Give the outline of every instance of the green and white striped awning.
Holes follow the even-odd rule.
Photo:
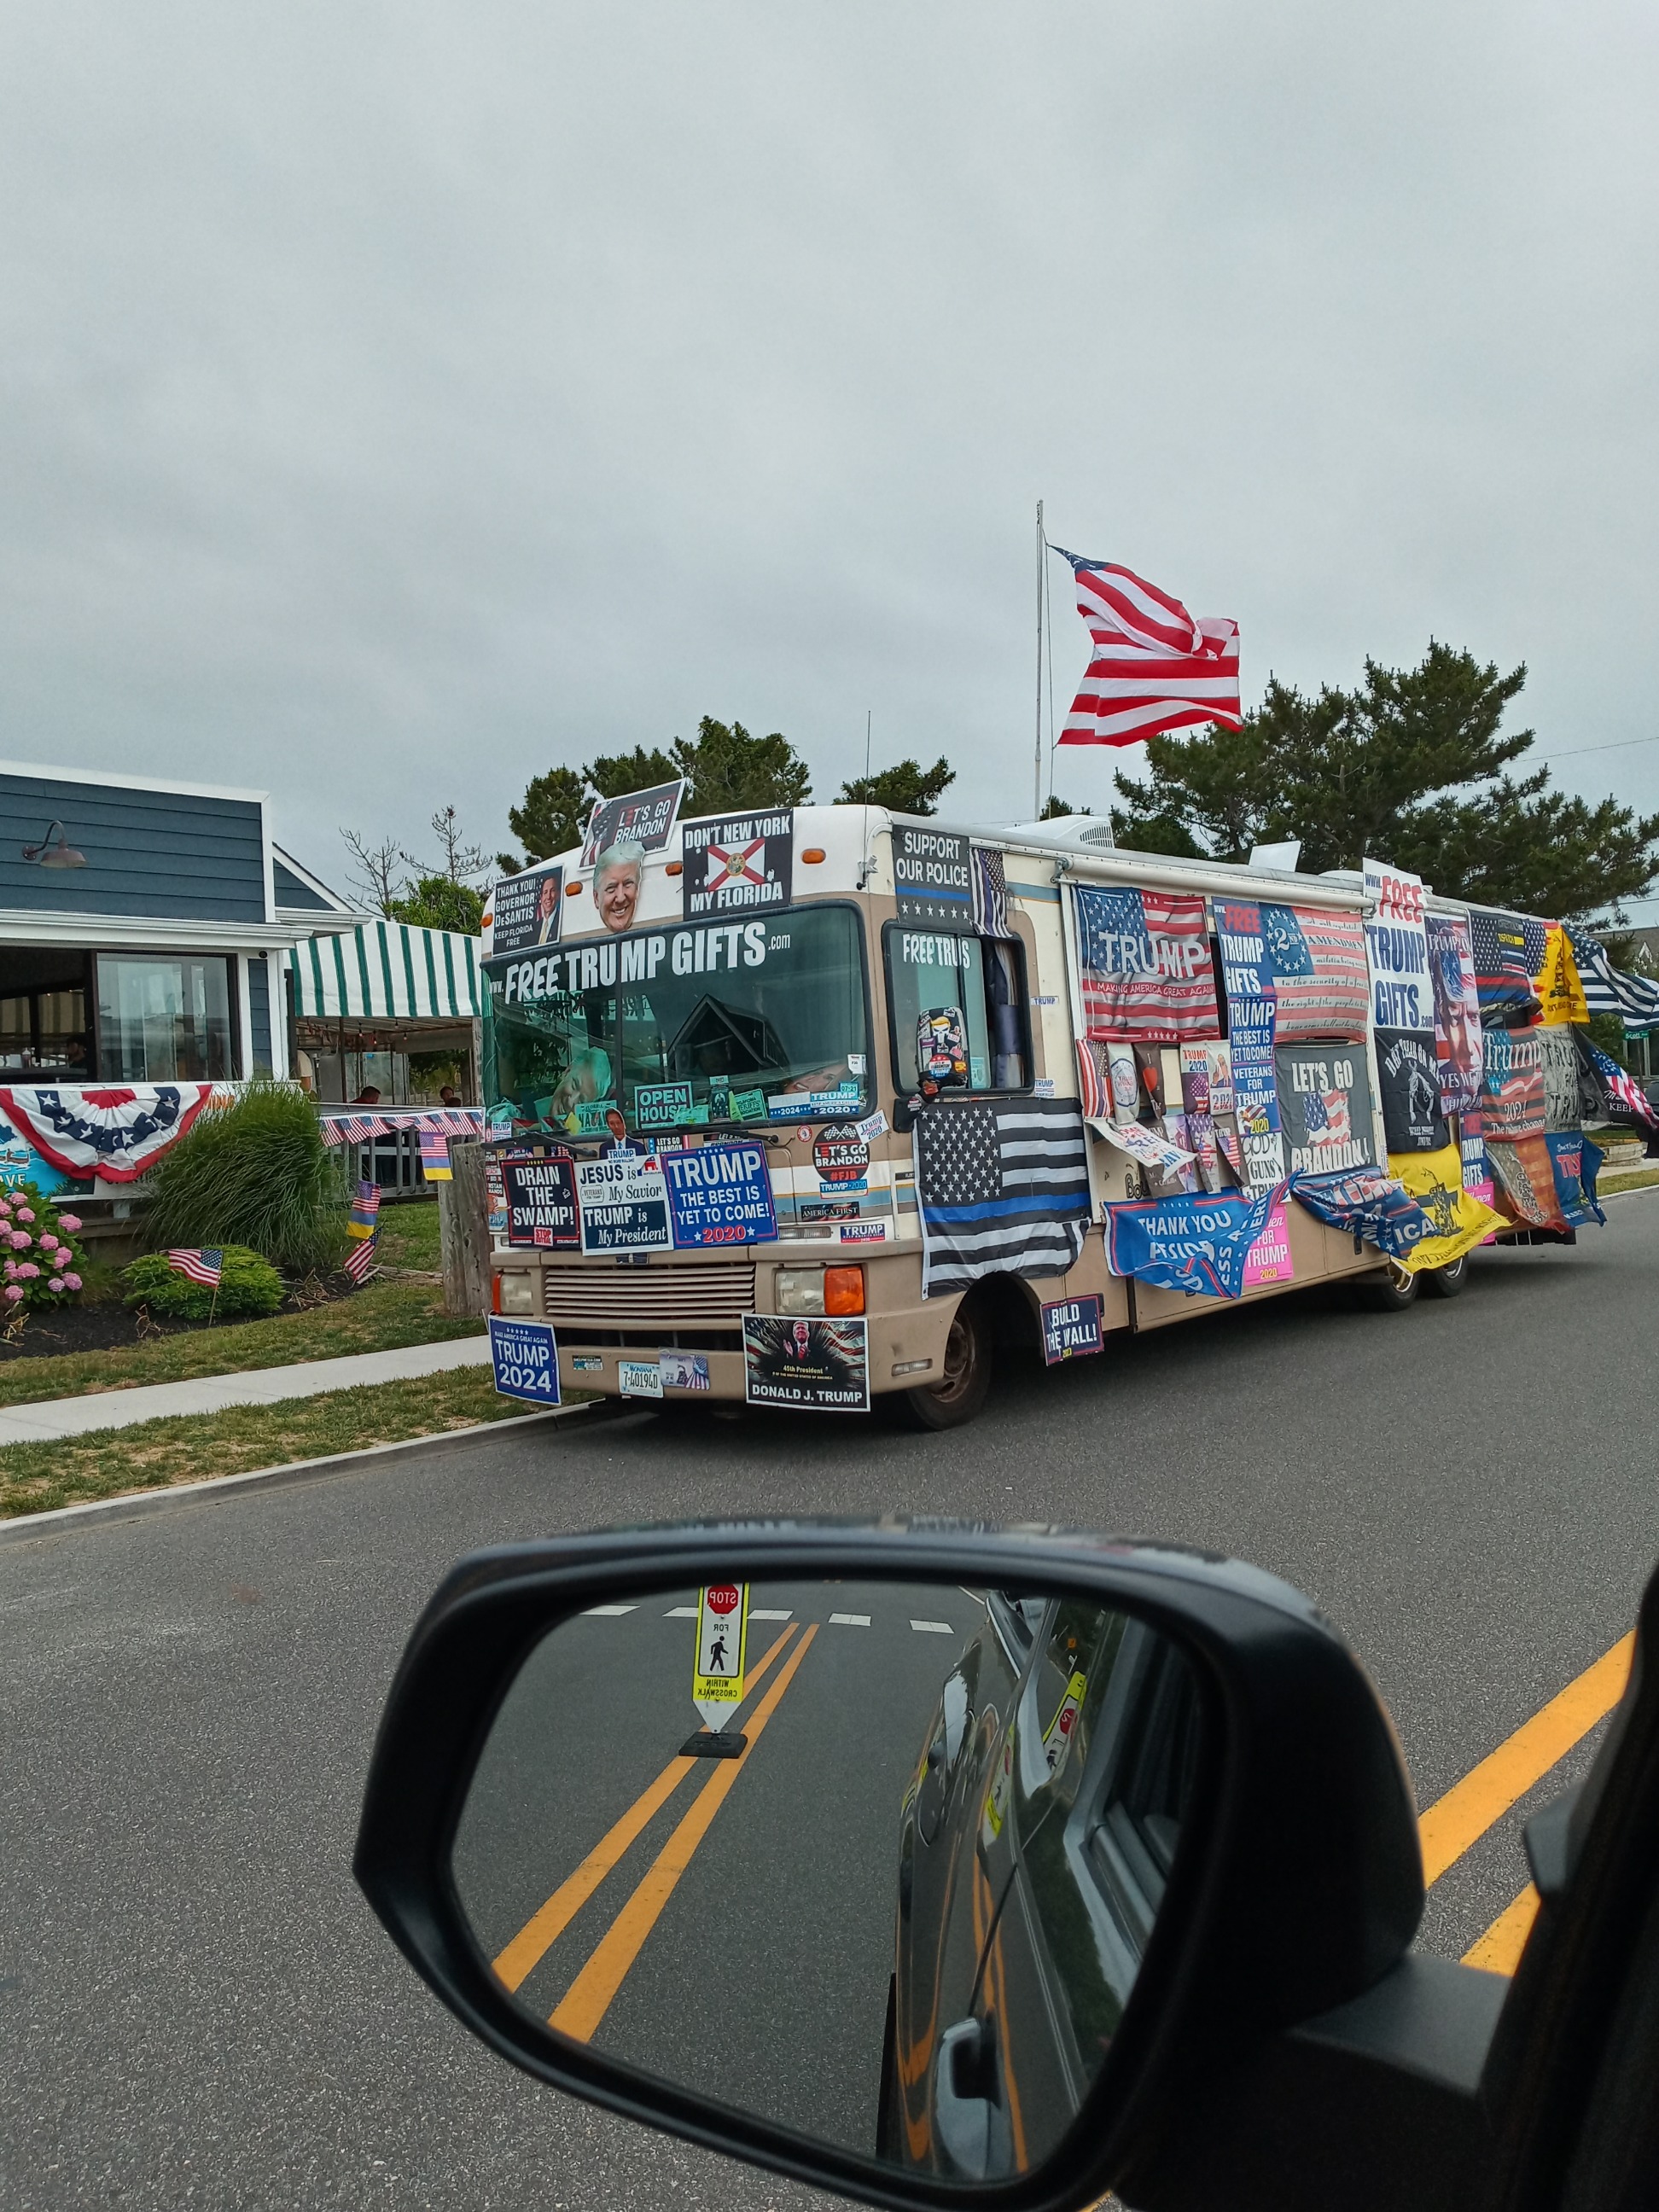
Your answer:
[[[290,950],[289,959],[295,979],[295,1013],[300,1018],[471,1020],[479,1009],[478,941],[473,938],[377,919],[343,935],[316,936]]]

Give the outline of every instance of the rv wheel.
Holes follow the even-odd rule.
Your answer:
[[[908,1389],[901,1395],[904,1409],[913,1425],[928,1431],[941,1431],[965,1424],[978,1416],[989,1390],[994,1340],[989,1312],[983,1300],[971,1297],[963,1299],[951,1324],[941,1380],[935,1385]]]
[[[1408,1272],[1391,1260],[1381,1273],[1371,1278],[1368,1285],[1370,1301],[1384,1311],[1403,1311],[1413,1304],[1418,1296],[1421,1281],[1420,1274]]]
[[[1449,1298],[1459,1295],[1465,1286],[1468,1271],[1468,1256],[1466,1253],[1455,1261],[1442,1268],[1423,1271],[1423,1290],[1438,1297]]]

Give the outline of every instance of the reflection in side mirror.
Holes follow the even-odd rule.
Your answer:
[[[1158,1629],[1091,1600],[900,1583],[746,1584],[716,1581],[700,1589],[646,1593],[562,1622],[532,1651],[501,1705],[475,1773],[453,1848],[454,1887],[476,1942],[520,2008],[559,2035],[694,2094],[844,2148],[963,2183],[991,2181],[1040,2166],[1060,2143],[1106,2063],[1169,1881],[1205,1753],[1195,1674],[1179,1646]]]

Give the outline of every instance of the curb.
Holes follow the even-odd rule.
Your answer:
[[[610,1404],[607,1399],[598,1399],[514,1418],[204,1480],[175,1485],[0,1520],[0,1549],[40,1536],[137,1518],[194,1503],[223,1502],[252,1487],[282,1486],[348,1471],[365,1463],[416,1455],[439,1447],[554,1423]]]

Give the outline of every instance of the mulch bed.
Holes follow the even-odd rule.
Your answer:
[[[153,1339],[208,1328],[255,1325],[259,1319],[275,1320],[296,1310],[287,1303],[270,1316],[234,1316],[210,1322],[140,1314],[113,1299],[40,1310],[30,1316],[16,1341],[0,1340],[0,1364],[22,1358],[61,1356],[125,1348]],[[331,1282],[329,1304],[356,1294],[358,1285],[343,1274]]]

